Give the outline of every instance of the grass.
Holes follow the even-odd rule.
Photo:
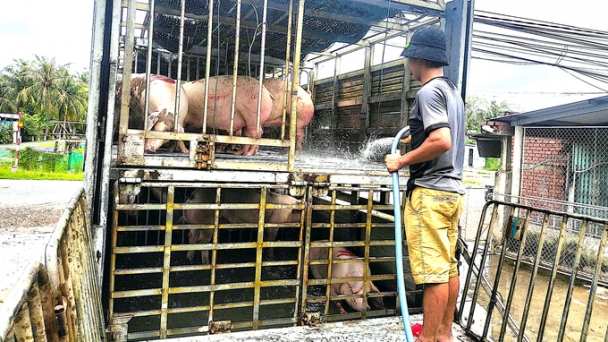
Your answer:
[[[0,179],[7,179],[30,180],[84,180],[84,172],[67,173],[47,172],[38,170],[36,171],[30,171],[19,169],[15,172],[12,172],[12,164],[0,164]]]

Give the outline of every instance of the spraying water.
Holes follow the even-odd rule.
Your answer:
[[[363,147],[361,151],[361,158],[364,160],[376,162],[383,162],[385,155],[390,153],[392,143],[394,138],[389,137],[371,140],[373,139],[369,139]]]

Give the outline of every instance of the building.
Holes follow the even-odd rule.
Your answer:
[[[496,131],[491,134],[485,134],[486,138],[493,143],[500,141],[501,169],[495,185],[495,193],[508,195],[512,199],[519,199],[520,203],[548,209],[571,212],[603,218],[608,217],[608,194],[605,190],[608,186],[608,116],[608,96],[596,98],[538,110],[495,118],[487,123]]]
[[[10,125],[12,128],[12,143],[16,143],[17,141],[18,130],[19,114],[14,114],[0,113],[0,125]]]

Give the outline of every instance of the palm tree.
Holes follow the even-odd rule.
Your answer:
[[[7,112],[15,112],[27,106],[29,101],[27,90],[32,86],[31,71],[31,63],[22,59],[14,59],[15,63],[4,68],[1,73],[0,88],[1,103],[0,104]]]
[[[474,131],[479,134],[481,126],[486,120],[500,116],[512,111],[513,106],[505,101],[498,103],[494,100],[488,102],[487,100],[476,96],[471,96],[467,98],[466,105],[466,126],[467,132]]]
[[[59,114],[59,108],[63,100],[68,96],[61,86],[71,77],[68,71],[69,64],[62,65],[58,65],[54,58],[50,59],[35,55],[36,59],[32,68],[31,67],[30,75],[32,82],[29,88],[25,91],[28,99],[34,104],[36,112],[44,115],[47,120],[56,120],[60,119]]]
[[[60,92],[58,92],[58,96],[55,100],[59,113],[59,118],[65,121],[83,121],[86,119],[88,91],[88,83],[83,82],[82,77],[78,75],[65,78],[59,85]]]

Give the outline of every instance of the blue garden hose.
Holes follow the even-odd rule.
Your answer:
[[[395,244],[396,270],[399,300],[404,330],[406,337],[406,341],[411,342],[415,342],[412,332],[409,317],[409,313],[407,304],[404,280],[403,262],[402,243],[403,245],[402,234],[401,213],[400,192],[400,188],[398,171],[394,171],[392,175],[393,196],[394,208]],[[403,135],[409,136],[410,126],[405,126],[395,137],[392,146],[391,151],[392,155],[396,153],[398,145]]]

